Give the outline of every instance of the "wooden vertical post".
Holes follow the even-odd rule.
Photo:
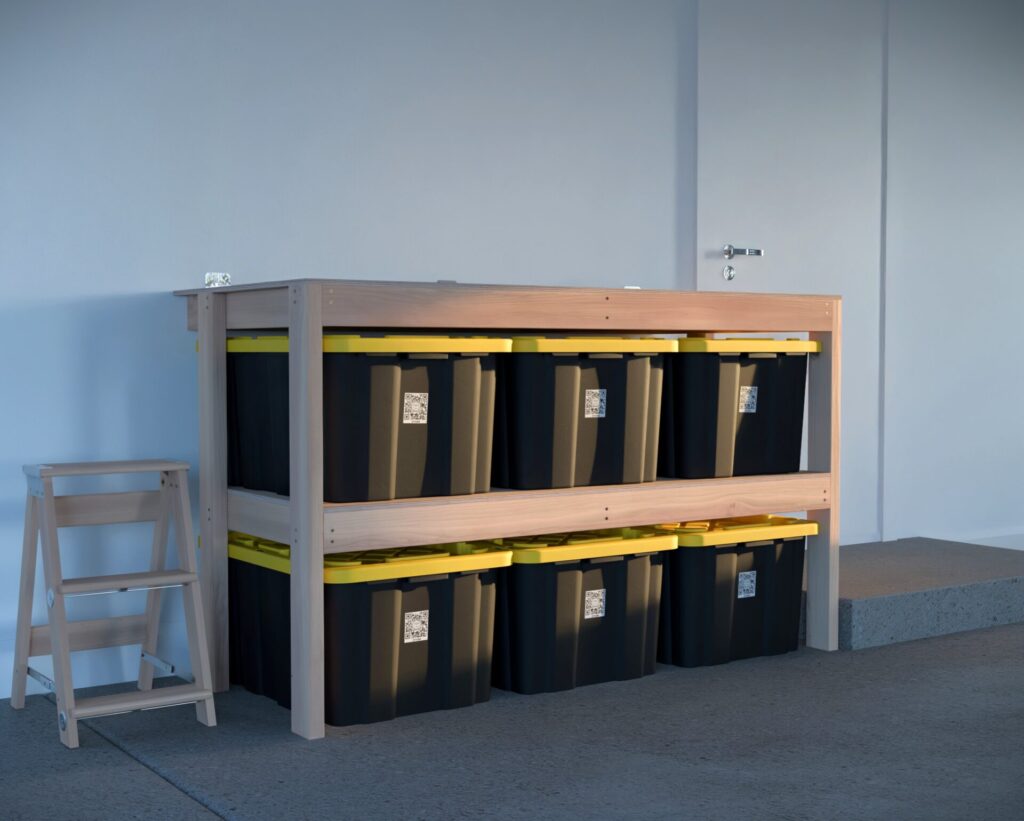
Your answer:
[[[39,540],[39,506],[36,498],[29,491],[26,500],[20,585],[12,685],[10,704],[15,710],[24,708],[28,669],[28,663],[31,641],[31,627],[37,556]]]
[[[819,535],[809,538],[807,553],[807,646],[829,651],[838,649],[838,605],[840,497],[841,333],[841,299],[832,302],[832,328],[830,332],[810,334],[811,338],[822,344],[821,354],[810,357],[808,441],[808,470],[830,472],[830,507],[809,514],[819,525]]]
[[[150,571],[157,571],[166,569],[166,552],[168,537],[168,528],[171,508],[168,484],[170,474],[162,471],[158,519],[154,524],[151,551]],[[142,645],[142,652],[157,655],[162,595],[162,589],[156,588],[147,591],[146,620],[145,636]],[[151,690],[154,677],[154,667],[143,658],[140,662],[138,681],[138,690]]]
[[[227,516],[227,398],[226,361],[226,307],[224,295],[210,291],[199,293],[197,307],[200,440],[200,461],[199,484],[200,510],[201,576],[214,692],[226,691],[229,686]]]
[[[293,732],[308,739],[324,737],[324,635],[323,570],[324,545],[323,454],[323,418],[322,289],[318,283],[300,282],[289,287],[289,409],[290,431],[291,621],[291,711]]]

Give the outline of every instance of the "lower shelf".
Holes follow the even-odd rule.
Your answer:
[[[525,491],[497,491],[474,495],[324,505],[325,553],[445,542],[649,524],[674,521],[825,509],[831,505],[831,481],[829,473],[808,473],[693,480],[660,480],[651,483]],[[288,498],[232,488],[228,493],[228,528],[279,541],[290,542]]]

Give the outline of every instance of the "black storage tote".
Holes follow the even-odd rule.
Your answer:
[[[511,350],[511,340],[478,337],[326,335],[323,343],[324,497],[328,503],[476,493],[490,489],[495,387],[495,353]],[[288,338],[279,336],[228,339],[228,379],[229,485],[287,495],[289,491],[288,368]]]
[[[324,568],[325,721],[335,726],[374,722],[425,711],[469,706],[489,699],[497,577],[510,562],[511,553],[497,546],[460,545],[379,550],[327,556]],[[229,541],[230,682],[290,707],[290,553],[289,546],[232,533]]]
[[[667,553],[676,549],[676,535],[647,529],[622,529],[618,530],[502,540],[501,545],[512,548],[512,565],[500,579],[495,635],[494,686],[523,693],[551,692],[601,682],[635,678],[655,672],[659,609],[662,587],[662,570]]]
[[[818,534],[817,523],[800,519],[771,516],[757,516],[662,526],[658,529],[678,535],[679,549],[668,556],[662,604],[658,661],[685,667],[711,665],[756,656],[782,654],[798,647],[806,536]]]
[[[664,353],[677,350],[675,339],[581,338],[524,337],[512,339],[512,355],[499,357],[499,369],[493,485],[506,488],[531,489],[653,481],[656,477]]]
[[[679,338],[679,352],[668,356],[663,396],[658,475],[677,478],[704,478],[797,472],[800,468],[801,447],[808,355],[820,352],[820,343],[806,340]]]

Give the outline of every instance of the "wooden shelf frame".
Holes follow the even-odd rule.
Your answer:
[[[199,337],[201,567],[215,691],[228,687],[227,534],[229,527],[291,544],[292,730],[310,740],[325,735],[322,555],[349,550],[734,515],[803,511],[819,523],[819,534],[807,541],[807,645],[822,650],[837,650],[841,359],[841,297],[817,296],[440,284],[303,279],[175,293],[187,300],[187,324]],[[326,505],[323,500],[322,335],[326,329],[410,331],[426,329],[616,333],[806,332],[823,346],[821,354],[810,358],[808,393],[808,473],[701,480],[660,480],[654,483],[533,491],[497,491],[479,495]],[[287,331],[292,341],[289,352],[291,497],[227,488],[226,335],[237,332]]]

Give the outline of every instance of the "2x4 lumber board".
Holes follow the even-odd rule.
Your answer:
[[[81,719],[137,710],[174,706],[209,699],[211,692],[193,684],[184,684],[143,691],[133,691],[79,699],[74,711],[75,719]]]
[[[327,504],[324,513],[325,553],[367,549],[580,530],[688,520],[827,508],[834,496],[827,473],[800,473],[786,475],[697,480],[667,480],[631,485],[524,491],[498,491],[468,496],[397,500],[392,502]]]
[[[156,521],[160,514],[160,491],[141,491],[135,492],[88,494],[57,496],[54,500],[58,527],[81,526]]]
[[[838,650],[838,625],[840,508],[838,504],[840,477],[841,357],[841,305],[836,303],[833,327],[829,333],[812,334],[811,338],[822,342],[821,355],[810,357],[808,400],[808,465],[811,470],[828,471],[831,477],[832,495],[838,502],[827,510],[814,511],[809,515],[819,523],[819,534],[808,539],[807,564],[807,645],[822,650]]]
[[[73,622],[67,623],[70,651],[78,651],[142,643],[145,637],[146,618],[143,614]],[[39,625],[31,628],[30,656],[41,656],[51,654],[51,634],[49,625]]]
[[[58,586],[59,591],[67,596],[121,591],[183,585],[196,581],[197,574],[183,570],[174,569],[170,570],[145,571],[130,573],[64,579]]]
[[[230,530],[287,544],[291,542],[290,515],[290,503],[288,497],[252,491],[246,491],[230,488],[228,492],[228,526]]]
[[[152,460],[115,461],[76,463],[63,463],[28,465],[23,468],[26,475],[36,478],[93,475],[105,475],[186,470],[190,467],[186,462],[153,459]]]
[[[721,293],[651,290],[381,282],[330,280],[315,282],[322,292],[322,321],[324,327],[393,329],[417,328],[436,329],[525,330],[670,333],[697,329],[708,332],[769,332],[830,331],[837,298],[826,296]],[[230,330],[288,327],[287,283],[266,283],[245,288],[217,289],[227,301],[226,327]],[[203,292],[182,292],[191,300],[203,297]],[[188,309],[190,317],[199,310]],[[313,285],[315,281],[297,281]]]
[[[200,540],[201,544],[200,574],[207,624],[208,644],[214,692],[226,691],[229,686],[229,645],[227,526],[227,450],[226,306],[224,294],[216,292],[205,292],[197,295],[200,459],[199,492]]]
[[[323,424],[322,295],[320,286],[314,283],[300,283],[289,287],[289,370],[291,571],[290,575],[291,627],[291,719],[293,732],[307,739],[322,738],[325,734],[323,556],[324,535],[323,490]]]

